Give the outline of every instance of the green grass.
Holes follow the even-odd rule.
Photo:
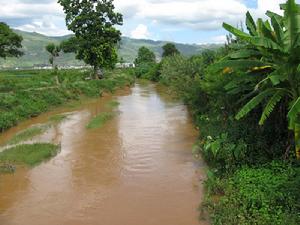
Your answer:
[[[115,114],[114,112],[106,112],[102,113],[98,115],[91,120],[86,127],[88,129],[94,129],[102,127],[105,123],[114,118]]]
[[[0,133],[16,125],[21,121],[35,117],[58,106],[63,105],[67,107],[78,107],[89,97],[100,97],[102,92],[111,92],[116,89],[131,85],[134,81],[134,77],[126,70],[119,70],[107,71],[107,75],[105,79],[101,80],[84,80],[89,75],[90,71],[76,70],[60,70],[58,75],[61,85],[57,86],[51,70],[41,71],[37,70],[27,71],[0,71]],[[79,103],[75,102],[79,100]]]
[[[106,108],[107,107],[111,109],[113,109],[119,106],[120,104],[118,101],[114,100],[111,101],[106,104]]]
[[[208,178],[205,184],[207,189],[208,197],[205,204],[212,218],[212,224],[250,225],[254,224],[265,225],[279,225],[284,224],[293,225],[300,224],[299,204],[300,200],[299,188],[300,182],[300,167],[296,167],[287,163],[275,161],[260,167],[245,167],[238,169],[235,173],[228,177],[221,179],[217,177],[212,173],[208,173]]]
[[[40,164],[40,163],[53,157],[58,153],[59,147],[56,145],[45,143],[40,143],[36,144],[29,144],[19,145],[15,147],[10,148],[0,153],[0,163],[4,164],[5,163],[20,165],[34,166]]]
[[[56,115],[49,117],[49,121],[53,123],[59,123],[66,119],[68,116],[69,115],[63,114],[60,114]]]
[[[48,127],[47,125],[42,125],[40,126],[34,126],[27,129],[16,134],[6,143],[12,145],[14,144],[17,144],[24,141],[29,140],[38,135],[42,134]]]

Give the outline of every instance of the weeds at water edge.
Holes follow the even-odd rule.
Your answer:
[[[59,114],[57,115],[56,115],[49,117],[49,121],[56,124],[61,122],[67,118],[69,116],[65,114]]]
[[[86,127],[88,129],[94,129],[102,127],[105,123],[114,118],[116,114],[115,112],[104,112],[100,114],[93,118]]]
[[[38,126],[33,126],[25,130],[18,133],[11,138],[7,143],[7,144],[12,145],[17,144],[24,141],[31,139],[36,136],[41,134],[50,126],[46,125],[40,125]]]
[[[59,151],[59,146],[57,145],[46,143],[38,143],[36,144],[26,144],[20,145],[7,149],[0,153],[0,164],[5,167],[2,168],[6,169],[8,168],[4,165],[9,165],[13,167],[15,166],[13,165],[20,165],[35,166],[46,160],[47,160],[55,156]]]
[[[107,109],[108,108],[113,109],[119,106],[120,104],[118,101],[114,100],[111,101],[106,104]]]

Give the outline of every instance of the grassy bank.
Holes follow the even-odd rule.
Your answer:
[[[120,70],[110,71],[106,73],[106,78],[102,80],[90,80],[89,77],[90,71],[73,70],[59,71],[58,77],[61,85],[57,85],[52,71],[4,71],[0,72],[0,131],[4,131],[7,129],[16,125],[21,121],[38,115],[49,110],[54,107],[64,104],[71,100],[75,100],[80,98],[80,96],[97,97],[106,92],[112,92],[117,89],[133,83],[134,79],[124,70]]]
[[[4,131],[7,129],[16,125],[21,121],[34,117],[53,108],[72,101],[72,105],[77,104],[74,100],[78,100],[82,97],[99,97],[104,93],[114,92],[117,89],[131,85],[134,81],[134,77],[124,70],[107,71],[105,79],[99,80],[93,80],[89,79],[90,71],[72,70],[58,72],[59,86],[57,84],[52,71],[4,71],[0,72],[0,131]],[[27,141],[45,132],[52,124],[59,123],[67,118],[67,115],[62,114],[50,117],[48,123],[44,125],[36,126],[31,127],[14,135],[6,144],[14,146],[6,148],[3,152],[0,152],[0,173],[7,173],[14,172],[19,165],[34,166],[56,155],[59,149],[59,146],[47,143],[22,144],[22,142]],[[113,117],[113,113],[106,113],[98,116],[91,121],[87,128],[94,128],[102,126],[108,120]],[[118,102],[110,102],[106,107],[112,109],[118,106]]]
[[[91,121],[87,124],[86,128],[89,129],[93,129],[100,128],[105,125],[108,121],[114,118],[116,114],[115,112],[105,112],[98,114],[98,115],[91,119]]]

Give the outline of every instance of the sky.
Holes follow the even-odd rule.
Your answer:
[[[222,27],[222,23],[226,22],[235,26],[244,21],[246,12],[250,11],[255,18],[264,17],[264,13],[269,10],[280,13],[279,4],[286,0],[180,0],[113,0],[117,11],[123,14],[124,18],[124,25],[118,28],[122,31],[123,36],[139,39],[163,40],[175,42],[195,44],[218,43],[225,42],[226,32]],[[21,30],[41,33],[50,36],[60,36],[71,33],[66,29],[65,22],[65,16],[61,7],[56,0],[0,0],[1,5],[0,10],[0,21],[5,22],[12,27]],[[296,1],[300,4],[300,0]]]

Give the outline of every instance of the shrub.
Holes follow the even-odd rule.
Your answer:
[[[135,76],[138,78],[140,78],[144,76],[152,70],[153,70],[154,66],[155,68],[155,63],[142,63],[138,65],[135,69]]]
[[[223,180],[222,183],[224,196],[221,196],[219,200],[214,202],[211,198],[208,203],[214,224],[229,224],[233,225],[246,224],[256,224],[267,225],[271,224],[278,225],[284,224],[295,225],[300,223],[300,204],[299,206],[300,196],[298,189],[300,185],[300,167],[294,167],[288,164],[274,162],[261,167],[255,167],[253,168],[245,167],[239,170],[231,177],[227,180]],[[212,183],[208,183],[210,187],[214,185],[212,180],[208,180]],[[216,194],[209,190],[211,194]],[[220,181],[216,182],[217,186]]]
[[[149,68],[149,71],[141,76],[141,78],[146,79],[157,82],[160,80],[161,71],[162,63],[157,63],[159,64],[154,64],[153,66]]]

